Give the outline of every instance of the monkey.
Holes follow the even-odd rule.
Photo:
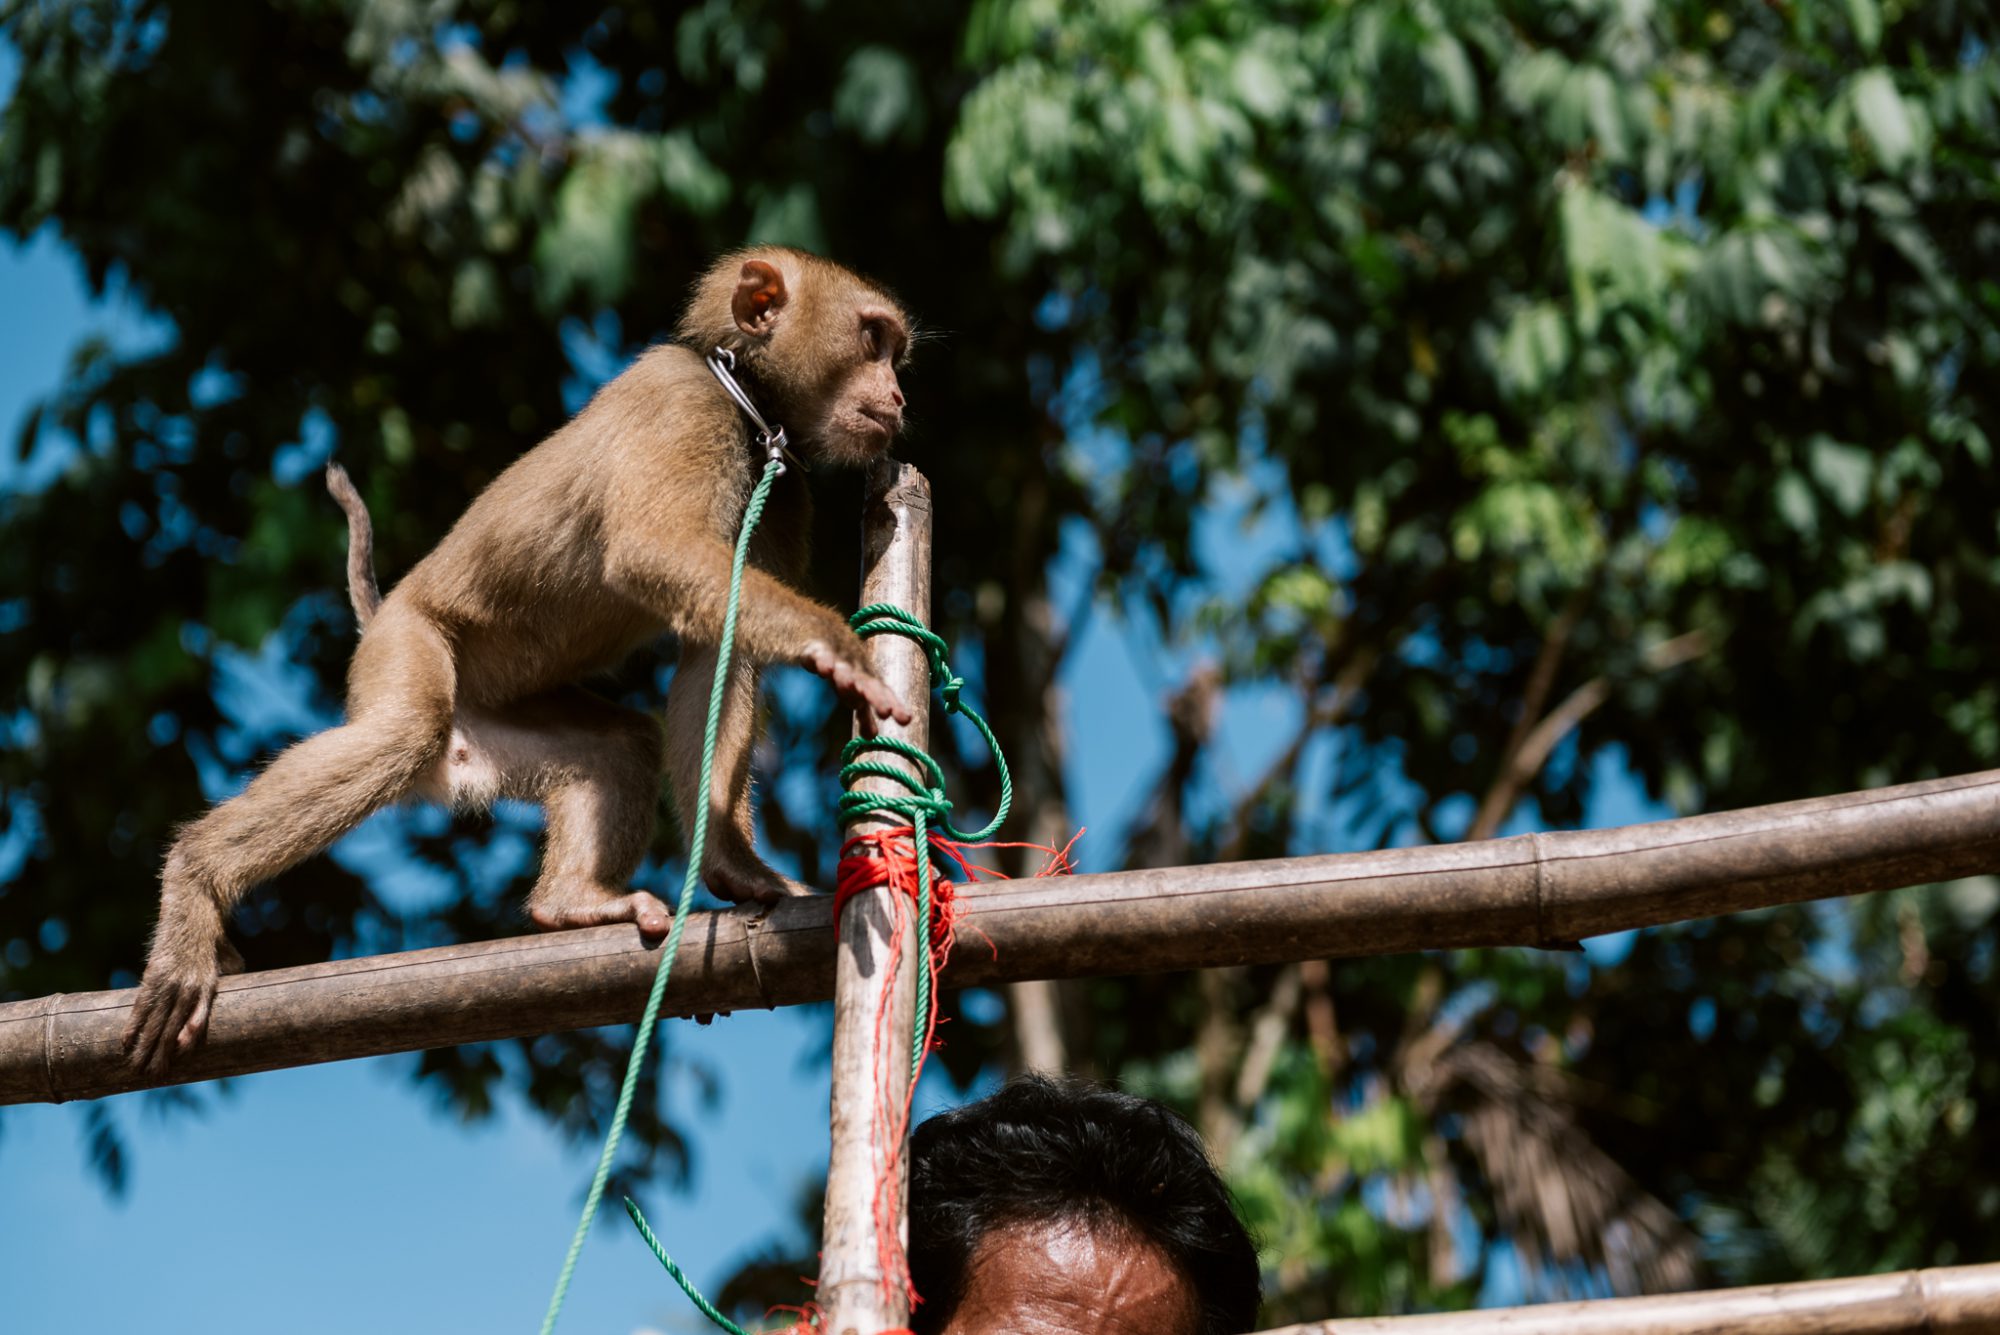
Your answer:
[[[650,839],[663,769],[684,830],[692,831],[697,802],[710,804],[703,880],[726,900],[769,902],[807,890],[777,873],[753,851],[749,764],[759,668],[790,662],[824,677],[870,732],[889,718],[908,724],[912,710],[872,673],[861,641],[838,613],[797,591],[806,571],[810,497],[796,469],[778,479],[750,548],[709,793],[698,792],[705,715],[716,668],[735,538],[764,461],[741,410],[703,360],[712,351],[732,355],[743,387],[768,421],[784,424],[807,463],[862,467],[887,453],[903,427],[905,401],[896,372],[907,363],[913,324],[888,291],[832,262],[793,248],[757,247],[724,255],[698,279],[675,332],[598,390],[573,419],[505,468],[472,502],[441,542],[383,596],[376,591],[368,514],[341,470],[327,481],[350,520],[349,593],[362,629],[347,674],[345,722],[287,747],[240,792],[179,829],[162,863],[158,922],[123,1042],[132,1066],[159,1076],[204,1039],[221,973],[243,967],[223,928],[243,894],[329,846],[379,808],[412,798],[472,809],[506,796],[540,803],[547,823],[541,866],[525,905],[528,919],[543,931],[628,921],[650,939],[671,927],[666,905],[629,885]],[[578,683],[669,632],[682,644],[663,720],[607,701]]]

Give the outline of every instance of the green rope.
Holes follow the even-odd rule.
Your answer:
[[[942,768],[932,756],[908,742],[888,737],[857,737],[844,746],[839,777],[844,790],[837,804],[838,818],[845,827],[867,817],[892,814],[911,822],[917,856],[919,889],[917,935],[920,951],[929,952],[932,914],[931,821],[935,820],[946,837],[961,844],[987,840],[1002,826],[1012,806],[1012,783],[1003,752],[984,716],[961,700],[965,681],[949,668],[946,642],[907,611],[889,603],[875,603],[860,608],[849,618],[852,627],[863,640],[884,633],[899,634],[917,642],[927,653],[933,684],[942,696],[947,713],[961,713],[973,723],[987,745],[999,771],[1001,792],[998,807],[988,826],[973,834],[960,833],[952,824]],[[921,1066],[930,1007],[930,971],[920,959],[910,1064],[913,1082]],[[854,783],[865,776],[901,784],[909,792],[886,794],[855,790]],[[899,766],[864,758],[876,752],[898,755],[918,770],[918,778]]]
[[[624,1201],[625,1208],[648,1246],[670,1276],[698,1310],[731,1335],[749,1335],[749,1332],[726,1316],[703,1296],[669,1255],[646,1221],[639,1206],[628,1196]]]
[[[884,633],[900,634],[917,642],[926,651],[935,688],[941,694],[946,712],[963,714],[979,732],[998,768],[1001,798],[993,818],[982,830],[968,834],[957,830],[950,822],[951,804],[945,795],[943,770],[931,756],[907,742],[887,737],[859,737],[849,742],[842,753],[841,783],[848,788],[838,803],[839,818],[844,826],[871,814],[894,813],[916,824],[919,816],[935,818],[945,836],[959,843],[976,843],[990,838],[1003,824],[1011,808],[1013,791],[1010,773],[999,743],[984,717],[961,699],[965,681],[953,672],[946,657],[947,643],[910,613],[889,603],[865,605],[850,617],[850,625],[863,640]],[[912,790],[908,795],[888,795],[851,791],[851,782],[866,775],[891,780]],[[893,753],[914,764],[926,782],[921,785],[899,767],[858,758],[872,752]]]
[[[541,1335],[552,1335],[581,1251],[602,1197],[629,1115],[670,974],[700,881],[706,839],[713,763],[740,607],[742,582],[750,539],[776,478],[785,470],[782,461],[773,454],[747,503],[734,554],[724,624],[718,648],[704,735],[699,799],[695,803],[694,827],[690,837],[687,870],[676,911],[637,1030],[612,1119],[579,1222],[574,1233],[541,1328]],[[669,1261],[668,1269],[694,1297],[692,1290]],[[627,1202],[643,1232],[651,1236],[637,1210]]]

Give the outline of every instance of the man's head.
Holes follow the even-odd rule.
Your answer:
[[[1028,1077],[975,1104],[934,1117],[919,1127],[913,1138],[910,1201],[910,1274],[923,1301],[912,1320],[918,1335],[1233,1335],[1253,1328],[1260,1296],[1256,1252],[1196,1132],[1162,1104],[1118,1092]]]

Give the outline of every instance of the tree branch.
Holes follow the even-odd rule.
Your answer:
[[[1528,731],[1516,749],[1509,755],[1485,795],[1465,838],[1469,842],[1492,837],[1558,743],[1608,700],[1611,690],[1610,679],[1600,675],[1579,687]],[[1642,670],[1651,673],[1665,671],[1704,655],[1712,645],[1707,631],[1696,629],[1656,645],[1642,657]]]
[[[1217,854],[1219,861],[1241,861],[1246,850],[1250,818],[1278,786],[1290,780],[1302,758],[1304,748],[1316,732],[1342,722],[1381,658],[1381,649],[1373,644],[1358,649],[1320,699],[1308,702],[1305,719],[1282,754],[1266,770],[1230,815],[1230,839]]]
[[[1545,706],[1569,639],[1587,604],[1587,589],[1580,588],[1571,594],[1546,633],[1524,689],[1517,717],[1502,752],[1502,770],[1521,749]]]
[[[1234,1101],[1239,1115],[1247,1117],[1267,1089],[1287,1032],[1304,996],[1300,966],[1292,965],[1282,969],[1273,983],[1269,996],[1252,1021],[1246,1053],[1240,1068],[1234,1091]]]

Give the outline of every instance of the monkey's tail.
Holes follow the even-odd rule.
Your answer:
[[[347,575],[349,596],[359,625],[365,629],[380,606],[381,599],[374,566],[372,521],[363,501],[344,468],[339,463],[328,463],[325,476],[327,489],[346,515],[349,529]]]

